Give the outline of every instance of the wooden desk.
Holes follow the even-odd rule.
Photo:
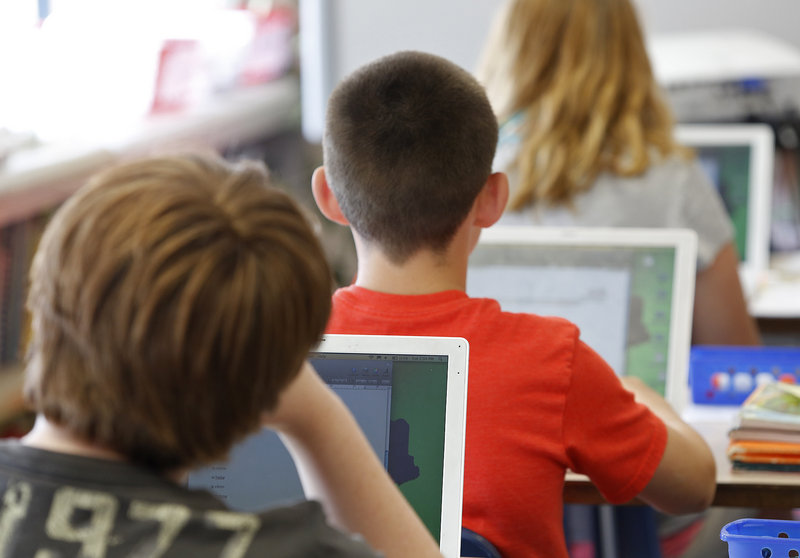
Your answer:
[[[800,473],[745,471],[734,471],[725,453],[728,441],[727,432],[731,424],[729,412],[727,417],[713,418],[699,418],[690,421],[711,447],[717,465],[717,489],[712,506],[727,507],[748,507],[764,509],[786,509],[800,507]],[[564,498],[566,503],[599,504],[608,504],[587,477],[569,472],[565,480]],[[630,505],[640,505],[644,502],[633,500]]]
[[[752,288],[748,290],[748,307],[751,315],[757,318],[775,319],[800,318],[800,252],[791,252],[771,255],[769,269],[752,281]]]

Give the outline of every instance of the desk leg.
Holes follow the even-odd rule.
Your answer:
[[[614,507],[610,505],[600,505],[598,511],[600,531],[600,539],[602,554],[605,558],[619,558],[616,534],[616,523],[614,511]]]

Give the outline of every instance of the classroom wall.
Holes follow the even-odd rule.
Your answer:
[[[474,70],[492,18],[503,0],[482,0],[466,4],[461,0],[405,0],[401,2],[366,0],[300,0],[302,56],[301,67],[304,72],[304,129],[308,140],[317,141],[321,135],[325,99],[334,85],[344,76],[361,65],[379,56],[403,49],[425,50],[445,56],[468,70]],[[796,29],[800,16],[800,3],[796,0],[636,0],[646,31],[653,34],[695,30],[745,27],[765,32],[785,40],[800,48],[800,33]]]
[[[331,2],[334,30],[332,48],[336,55],[335,74],[342,75],[374,57],[403,48],[415,48],[432,51],[448,57],[468,69],[473,69],[494,11],[502,4],[502,0],[484,0],[469,3],[468,9],[461,0],[406,0],[402,2],[377,2],[373,0],[335,0]],[[795,0],[636,0],[645,30],[658,33],[727,28],[747,27],[765,32],[788,41],[800,48],[800,34],[797,23],[800,19],[800,3]]]
[[[790,43],[800,49],[800,34],[797,29],[800,18],[800,3],[795,0],[636,0],[643,24],[649,33],[669,33],[707,29],[725,29],[745,27],[765,32]]]
[[[332,47],[335,51],[334,74],[342,75],[375,57],[398,50],[411,48],[434,52],[449,58],[469,70],[473,69],[487,32],[489,23],[496,8],[501,4],[501,0],[484,0],[469,3],[468,8],[462,0],[409,0],[402,2],[376,2],[372,0],[335,0],[332,24],[334,28]]]
[[[301,68],[303,75],[303,123],[305,136],[311,141],[320,141],[325,100],[335,84],[343,77],[363,64],[380,56],[400,50],[411,49],[432,52],[450,59],[469,70],[473,70],[488,29],[489,22],[497,7],[501,4],[501,0],[482,0],[466,4],[460,0],[408,0],[401,2],[366,0],[300,0]]]

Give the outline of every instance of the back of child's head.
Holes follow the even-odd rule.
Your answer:
[[[495,109],[503,119],[520,109],[526,109],[534,99],[547,94],[554,111],[570,100],[584,104],[574,118],[581,116],[591,109],[608,112],[627,108],[618,105],[628,92],[624,88],[633,88],[633,95],[644,96],[651,86],[653,75],[635,9],[630,0],[508,0],[502,8],[490,33],[487,49],[492,51],[481,62],[481,80],[491,73],[506,73],[502,81],[485,79],[491,83],[487,87]],[[555,113],[540,118],[569,117],[574,115]],[[594,104],[604,102],[599,106],[592,106],[592,95],[599,95]],[[621,99],[606,106],[614,98]]]
[[[326,177],[344,214],[355,231],[368,241],[376,243],[389,258],[400,263],[422,248],[442,252],[466,216],[490,174],[497,140],[497,122],[483,89],[469,73],[443,58],[421,52],[400,52],[379,59],[361,68],[343,80],[335,89],[328,102],[326,129],[323,141]]]
[[[331,277],[320,245],[298,206],[283,192],[270,186],[264,166],[251,163],[230,165],[213,157],[177,156],[142,160],[119,166],[95,177],[58,210],[44,233],[32,267],[28,304],[33,320],[25,392],[35,410],[81,439],[118,451],[132,461],[159,470],[205,464],[224,457],[235,442],[258,428],[261,414],[275,407],[279,394],[296,375],[309,349],[319,340],[329,316]]]
[[[489,34],[479,66],[478,74],[501,121],[523,113],[522,145],[516,160],[520,178],[509,206],[516,209],[530,202],[567,203],[577,193],[589,189],[600,172],[606,171],[623,176],[640,174],[648,167],[655,152],[665,155],[681,151],[673,139],[673,117],[654,78],[641,27],[632,0],[508,0],[501,10]]]

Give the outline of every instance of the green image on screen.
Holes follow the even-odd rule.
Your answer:
[[[665,396],[669,353],[675,266],[675,248],[659,246],[532,246],[488,246],[479,244],[471,257],[466,291],[472,296],[483,296],[497,299],[504,310],[562,317],[574,322],[581,330],[581,339],[598,352],[618,374],[637,376],[660,394]]]
[[[394,448],[390,448],[389,469],[399,488],[436,539],[440,537],[444,451],[445,411],[447,380],[447,361],[432,361],[422,356],[409,358],[415,360],[393,360],[394,374],[391,402],[392,439],[395,439],[395,428],[404,422],[408,428],[408,456],[413,459],[413,463],[397,463],[406,457],[402,448],[397,456],[391,455]],[[397,467],[403,468],[398,473]],[[414,467],[419,468],[415,474]]]
[[[672,248],[649,249],[636,249],[631,255],[631,300],[641,300],[641,312],[630,312],[631,318],[627,347],[627,370],[644,380],[648,385],[664,396],[666,389],[666,370],[669,347],[675,254]],[[640,328],[642,335],[637,335],[635,328]],[[633,321],[640,320],[640,324]]]
[[[733,223],[735,231],[735,244],[741,260],[747,260],[746,242],[748,230],[750,183],[750,147],[745,145],[729,145],[725,146],[704,146],[695,148],[700,163],[719,192],[728,213]]]

